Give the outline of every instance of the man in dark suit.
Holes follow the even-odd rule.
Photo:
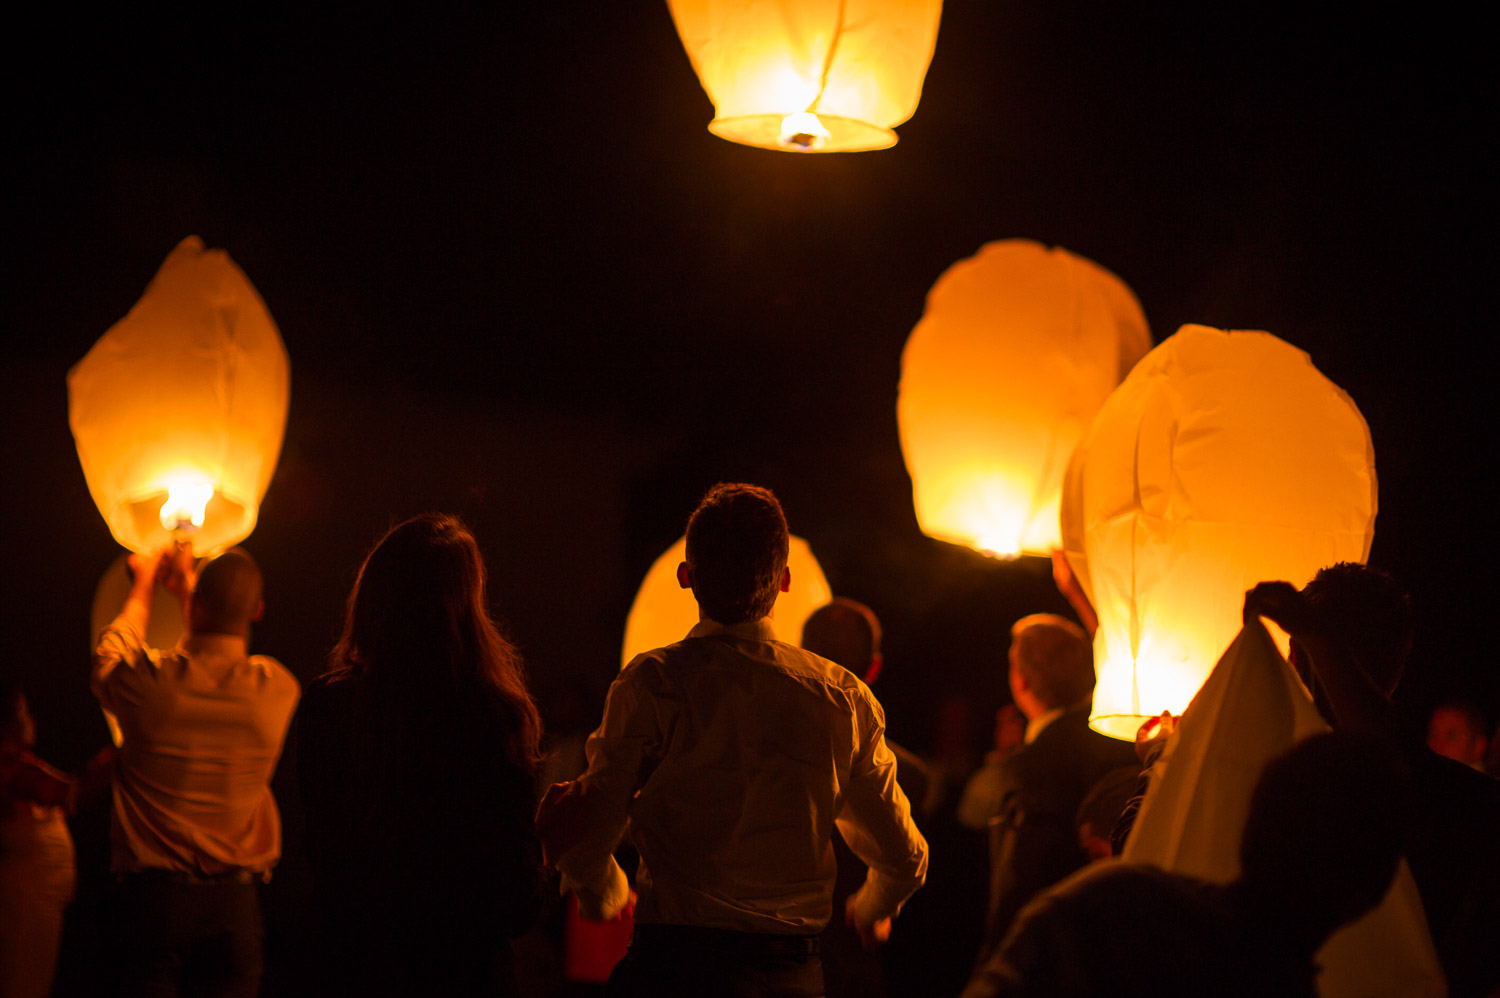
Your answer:
[[[990,895],[981,960],[1001,941],[1019,909],[1035,895],[1087,863],[1088,855],[1080,845],[1076,820],[1078,808],[1092,787],[1113,769],[1138,765],[1132,744],[1098,734],[1087,726],[1095,676],[1089,640],[1075,623],[1054,615],[1038,614],[1021,619],[1013,627],[1009,658],[1009,682],[1014,702],[1028,721],[1024,745],[999,761],[995,776],[998,810],[990,819]]]

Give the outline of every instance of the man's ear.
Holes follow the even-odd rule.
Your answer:
[[[692,589],[692,583],[691,573],[687,561],[679,562],[676,575],[680,588],[685,589]]]
[[[263,617],[265,609],[265,604],[263,599],[257,603],[256,607],[250,618],[252,622],[259,622]]]
[[[789,566],[784,569],[781,581],[780,582],[779,591],[784,593],[789,592],[791,581],[791,575]]]

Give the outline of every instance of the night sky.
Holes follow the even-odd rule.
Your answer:
[[[120,552],[89,498],[67,425],[65,372],[137,299],[169,250],[190,233],[229,251],[267,301],[292,357],[292,400],[284,452],[248,546],[267,572],[269,612],[254,641],[307,680],[321,672],[358,559],[390,523],[424,509],[458,512],[472,524],[491,563],[496,607],[546,697],[571,687],[597,717],[636,584],[710,483],[746,479],[775,488],[838,593],[869,602],[886,622],[888,671],[879,688],[896,737],[923,749],[943,699],[966,699],[981,740],[1002,694],[1005,634],[1021,613],[1064,609],[1042,561],[994,562],[919,534],[894,421],[901,349],[937,276],[989,240],[1020,236],[1062,246],[1111,268],[1139,295],[1157,341],[1187,322],[1269,330],[1300,347],[1360,405],[1372,429],[1381,489],[1373,560],[1411,587],[1421,630],[1404,701],[1414,709],[1453,690],[1498,706],[1489,630],[1495,600],[1487,406],[1495,393],[1479,344],[1489,338],[1494,222],[1494,75],[1476,29],[1427,6],[1384,21],[1245,5],[950,3],[919,108],[888,152],[800,157],[731,145],[705,131],[712,113],[661,2],[442,5],[390,15],[368,6],[290,11],[185,4],[168,12],[48,6],[39,27],[9,32],[3,277],[4,655],[32,687],[47,758],[72,766],[105,737],[86,684],[89,606],[100,574]]]

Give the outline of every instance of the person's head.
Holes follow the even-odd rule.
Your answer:
[[[1341,562],[1321,570],[1301,591],[1309,606],[1316,612],[1321,626],[1329,636],[1347,649],[1362,670],[1383,694],[1389,697],[1399,681],[1411,648],[1413,633],[1412,615],[1407,595],[1393,577],[1384,571],[1355,563]]]
[[[188,624],[190,632],[203,634],[247,635],[252,622],[259,620],[263,612],[263,585],[261,573],[254,559],[240,547],[228,549],[205,562],[198,570],[188,609]]]
[[[881,667],[881,629],[878,619],[870,608],[854,600],[840,597],[814,611],[803,625],[801,646],[860,675],[868,683],[875,682]]]
[[[1372,736],[1335,732],[1310,737],[1267,765],[1253,794],[1241,841],[1242,874],[1237,887],[1256,902],[1262,916],[1274,918],[1311,953],[1332,933],[1375,907],[1390,887],[1412,823],[1412,792],[1409,778],[1393,748]]]
[[[1091,862],[1113,856],[1112,834],[1117,821],[1136,792],[1139,784],[1139,766],[1123,766],[1106,773],[1090,790],[1081,803],[1076,814],[1076,823],[1079,844],[1089,856]]]
[[[1488,749],[1488,729],[1483,716],[1477,707],[1467,701],[1447,701],[1437,706],[1430,715],[1427,736],[1428,747],[1437,754],[1476,768],[1482,765]]]
[[[419,703],[426,701],[462,702],[487,690],[497,693],[515,715],[519,728],[517,760],[529,764],[537,759],[541,722],[526,687],[522,662],[514,647],[500,634],[488,610],[485,565],[474,537],[456,517],[425,513],[393,527],[366,557],[350,595],[343,634],[333,654],[334,669],[366,676],[373,685]]]
[[[1074,707],[1086,703],[1092,695],[1096,679],[1089,640],[1078,625],[1060,616],[1049,614],[1035,614],[1022,618],[1013,625],[1009,655],[1009,682],[1015,704],[1029,720],[1049,711]]]
[[[719,484],[710,489],[689,519],[686,535],[686,560],[678,568],[679,583],[693,591],[702,615],[726,626],[757,620],[770,614],[779,592],[786,591],[790,582],[787,567],[789,536],[785,518],[778,500],[768,489],[746,484]]]

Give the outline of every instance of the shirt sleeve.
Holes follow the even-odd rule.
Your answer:
[[[869,867],[865,882],[853,897],[854,912],[861,923],[869,925],[896,914],[905,900],[925,882],[929,849],[912,818],[910,805],[896,778],[896,757],[885,741],[883,713],[872,697],[868,705],[861,704],[857,729],[868,733],[853,763],[840,814],[835,820],[849,848]]]
[[[149,662],[149,653],[142,634],[137,627],[124,613],[112,621],[102,634],[95,651],[91,684],[94,693],[106,710],[115,711],[121,693]]]
[[[609,693],[600,727],[589,737],[586,747],[589,768],[558,802],[548,837],[548,851],[559,856],[557,864],[563,876],[563,887],[578,894],[581,913],[594,921],[614,918],[629,902],[629,885],[612,854],[628,824],[629,803],[654,768],[664,743],[663,705],[642,687],[639,667],[631,665],[617,678]]]

